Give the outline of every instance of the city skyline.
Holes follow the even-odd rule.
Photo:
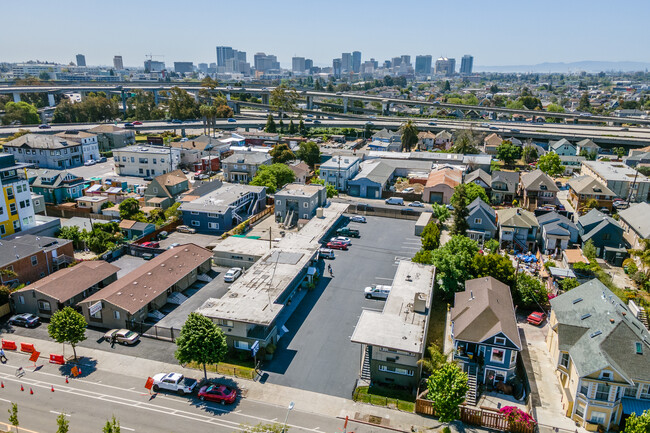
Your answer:
[[[237,14],[237,5],[200,3],[202,12],[196,13],[197,8],[169,9],[174,4],[168,0],[132,3],[118,0],[111,10],[98,14],[79,0],[68,0],[65,5],[36,1],[38,7],[28,10],[24,4],[7,4],[2,7],[10,16],[30,14],[31,32],[0,50],[0,62],[19,62],[33,60],[50,61],[66,64],[75,60],[76,54],[84,53],[87,65],[110,66],[115,55],[122,55],[125,67],[141,67],[147,54],[162,54],[167,65],[177,62],[211,63],[216,61],[215,46],[229,46],[247,52],[250,60],[258,52],[276,56],[282,68],[291,69],[293,56],[313,59],[315,66],[331,66],[333,58],[341,58],[341,53],[362,52],[362,61],[373,58],[380,62],[400,55],[460,58],[467,53],[474,57],[474,71],[485,65],[518,65],[589,60],[648,62],[647,54],[635,47],[648,45],[650,37],[643,32],[644,20],[650,13],[650,5],[640,1],[627,1],[612,10],[602,1],[591,2],[589,10],[583,10],[583,5],[552,1],[542,10],[505,0],[496,5],[475,4],[469,1],[451,4],[433,4],[414,1],[407,2],[401,7],[406,11],[418,11],[402,23],[390,23],[390,31],[380,32],[376,29],[386,23],[388,3],[380,0],[369,7],[363,4],[345,4],[346,13],[341,15],[337,0],[328,8],[286,0],[281,8],[254,0],[246,21],[223,18],[215,25],[214,17]],[[151,30],[168,22],[170,18],[191,25],[191,32],[176,32],[173,39],[161,38],[155,30],[134,33],[122,10],[128,6],[128,16],[144,16]],[[626,36],[637,43],[621,45],[607,30],[585,32],[584,22],[593,23],[589,28],[600,28],[597,23],[615,23],[625,20]],[[309,20],[316,17],[315,21],[328,24],[322,30],[312,27],[275,26],[268,32],[269,20]],[[75,10],[76,26],[61,26],[52,31],[51,23],[68,15],[71,9]],[[7,33],[23,30],[18,19],[4,25]],[[93,33],[103,26],[111,29],[111,37]],[[540,26],[533,34],[527,16]],[[532,35],[528,38],[512,37],[517,34]],[[260,29],[243,33],[244,28]],[[431,29],[435,18],[437,31]],[[85,32],[83,38],[78,38],[80,30]],[[490,33],[488,38],[484,34],[487,27]],[[492,25],[501,21],[504,26]]]

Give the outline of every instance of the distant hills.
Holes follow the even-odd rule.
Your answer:
[[[643,71],[650,69],[650,62],[644,62],[622,61],[617,62],[611,61],[580,61],[571,63],[555,62],[548,62],[532,65],[516,65],[494,66],[482,66],[476,65],[473,69],[477,72],[513,72],[562,73],[571,73],[584,71],[591,73],[596,73],[604,71],[628,72]]]

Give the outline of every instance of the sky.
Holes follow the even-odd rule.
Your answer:
[[[647,30],[647,22],[650,17],[650,1],[644,0],[546,0],[539,2],[528,0],[420,0],[346,0],[250,0],[244,1],[198,0],[114,0],[105,3],[94,0],[41,0],[19,1],[0,0],[0,10],[3,16],[0,37],[0,62],[17,62],[36,60],[70,63],[78,53],[85,54],[87,65],[112,65],[113,55],[122,55],[126,66],[142,66],[148,53],[170,66],[176,61],[216,62],[215,46],[224,45],[247,52],[250,64],[256,52],[275,54],[283,67],[290,68],[292,56],[312,58],[317,66],[331,66],[332,59],[344,52],[361,51],[363,61],[374,58],[380,62],[404,54],[411,55],[413,64],[416,55],[428,54],[456,58],[458,65],[463,54],[474,55],[474,65],[527,65],[545,62],[604,61],[650,61],[650,34]]]

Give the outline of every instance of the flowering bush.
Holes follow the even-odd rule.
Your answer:
[[[529,428],[533,426],[536,422],[532,416],[526,412],[519,409],[519,408],[512,406],[503,406],[499,411],[506,416],[505,417],[509,424],[510,431],[514,431],[518,426],[524,426]]]

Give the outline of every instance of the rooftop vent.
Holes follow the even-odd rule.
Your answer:
[[[590,335],[591,338],[594,338],[602,334],[602,331],[598,330],[596,331],[591,334]]]
[[[590,315],[592,314],[588,313],[586,314],[585,314],[581,316],[581,320],[584,320],[592,316]]]
[[[580,302],[583,301],[583,298],[578,298],[572,301],[574,302],[571,303],[576,304]]]

